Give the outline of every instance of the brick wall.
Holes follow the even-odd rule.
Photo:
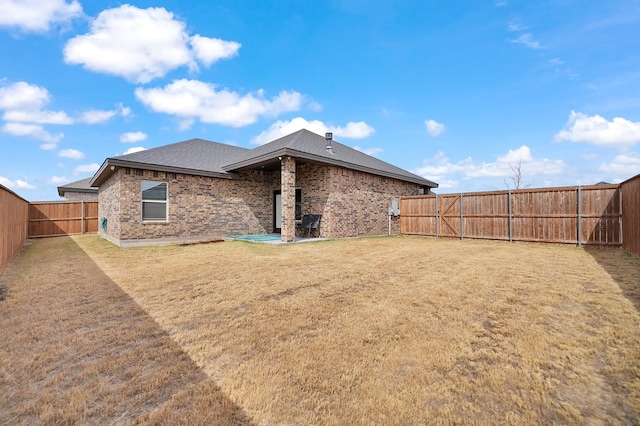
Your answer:
[[[107,217],[109,226],[106,237],[119,244],[125,245],[145,240],[176,241],[210,240],[230,235],[252,233],[267,233],[273,231],[273,191],[279,188],[280,182],[279,173],[255,171],[243,172],[238,180],[223,179],[132,169],[119,169],[100,189],[100,217]],[[168,222],[143,222],[141,214],[141,180],[168,182]]]
[[[256,171],[241,172],[238,179],[232,180],[132,169],[119,169],[100,187],[99,218],[107,218],[107,231],[99,230],[99,234],[118,244],[126,245],[147,240],[168,241],[190,241],[214,239],[228,235],[273,232],[274,211],[273,206],[274,190],[281,190],[280,171]],[[392,201],[404,195],[418,195],[419,185],[413,184],[338,167],[305,163],[298,163],[295,172],[295,186],[302,190],[302,214],[322,214],[321,236],[332,238],[373,235],[386,235],[388,231],[388,209]],[[143,223],[141,217],[141,180],[168,182],[168,221],[164,223]],[[398,233],[398,219],[392,218],[392,233]]]
[[[389,221],[388,210],[393,200],[399,200],[400,196],[409,194],[418,195],[420,186],[415,184],[338,167],[332,167],[330,173],[330,192],[325,209],[326,221],[323,215],[323,236],[332,237],[343,237],[373,235],[385,235],[389,233]],[[392,233],[396,235],[399,231],[399,222],[397,218],[392,218]]]
[[[286,156],[281,159],[281,182],[282,224],[281,230],[282,236],[282,241],[287,242],[291,242],[295,241],[295,212],[296,190],[296,159]]]
[[[121,189],[120,176],[123,170],[118,170],[105,182],[99,188],[98,217],[98,234],[107,239],[113,242],[118,242],[120,239],[120,187]],[[101,227],[102,219],[107,219],[107,224],[106,231]]]
[[[307,164],[298,164],[296,174],[296,186],[302,189],[302,214],[322,214],[321,233],[323,237],[334,238],[373,235],[387,235],[389,231],[389,223],[388,210],[393,200],[399,200],[400,196],[419,194],[420,185],[334,166]],[[399,218],[391,217],[392,234],[399,234]]]
[[[64,199],[71,201],[79,201],[83,200],[88,201],[98,201],[98,192],[84,192],[64,191]]]

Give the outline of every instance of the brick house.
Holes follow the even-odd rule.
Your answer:
[[[437,184],[332,140],[330,132],[324,137],[305,130],[301,130],[253,149],[249,149],[197,139],[193,139],[135,153],[107,158],[90,181],[90,185],[99,188],[99,234],[117,245],[124,246],[177,242],[205,241],[231,235],[280,232],[282,242],[294,242],[296,234],[296,224],[304,214],[322,214],[319,235],[329,238],[388,234],[390,223],[394,233],[398,233],[398,219],[389,217],[389,206],[401,196],[428,194]]]
[[[67,200],[74,201],[78,201],[82,200],[87,201],[98,201],[98,188],[92,187],[90,185],[91,178],[87,178],[56,187],[57,188],[59,196]]]

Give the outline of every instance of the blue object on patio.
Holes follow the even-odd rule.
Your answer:
[[[281,234],[247,234],[245,235],[236,235],[229,236],[227,237],[236,240],[253,241],[277,241],[281,239]]]

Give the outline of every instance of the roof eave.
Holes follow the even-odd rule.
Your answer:
[[[237,175],[229,172],[221,173],[212,171],[184,168],[171,166],[121,160],[122,159],[107,158],[90,182],[90,186],[99,186],[107,180],[110,176],[114,174],[116,168],[121,167],[127,168],[142,169],[165,172],[200,176],[211,177],[226,179],[236,179]]]
[[[59,196],[64,197],[64,193],[69,192],[91,193],[98,193],[98,188],[85,188],[64,186],[60,186],[57,188]]]

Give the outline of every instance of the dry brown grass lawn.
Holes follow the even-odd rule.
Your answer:
[[[241,242],[228,242],[205,245],[120,249],[94,236],[40,240],[28,246],[0,278],[0,286],[7,286],[6,300],[0,302],[0,423],[224,423],[289,424],[542,423],[637,424],[640,420],[640,261],[619,250],[583,250],[576,247],[400,237],[331,241],[275,247]]]

